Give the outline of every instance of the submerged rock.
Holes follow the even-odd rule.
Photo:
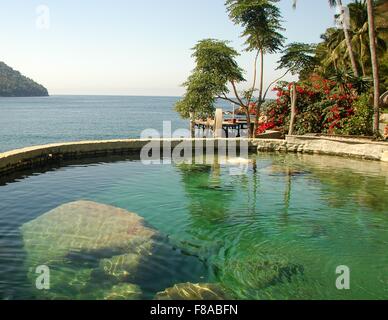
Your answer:
[[[257,255],[245,260],[234,259],[224,262],[224,264],[216,267],[216,273],[219,280],[232,290],[236,287],[245,288],[239,294],[239,295],[243,294],[242,298],[251,298],[259,290],[280,284],[291,282],[294,278],[304,275],[304,268],[302,265],[293,263],[282,257],[276,255],[266,254],[264,255]]]
[[[116,283],[123,280],[137,272],[143,256],[151,254],[154,236],[157,232],[145,226],[143,218],[128,211],[110,206],[87,201],[78,201],[63,205],[23,225],[21,229],[27,258],[26,262],[29,269],[29,277],[34,284],[37,276],[35,272],[37,266],[44,265],[50,267],[50,295],[64,297],[67,293],[71,298],[78,291],[87,292],[89,284],[98,281],[106,283],[112,280],[111,287]],[[108,287],[108,296],[112,293]]]
[[[41,299],[54,300],[86,299],[89,299],[88,290],[88,285],[90,284],[92,277],[93,269],[68,267],[64,265],[57,266],[55,265],[50,265],[49,289],[36,291],[37,298]],[[32,284],[34,284],[34,279],[36,279],[38,275],[33,272],[31,269],[28,276]]]
[[[220,285],[216,284],[202,284],[185,283],[181,284],[178,284],[173,287],[167,289],[162,292],[157,293],[155,299],[158,300],[226,300],[230,298],[224,289]]]
[[[143,253],[142,252],[136,253],[132,253],[116,256],[109,258],[101,260],[99,267],[102,272],[106,275],[115,279],[119,281],[124,281],[129,279],[134,276],[134,271],[136,271],[137,267],[140,263],[140,259],[142,259],[143,255],[145,254],[150,255],[150,251],[144,249]],[[151,242],[146,245],[151,249],[152,244]]]
[[[130,252],[137,251],[139,245],[148,244],[151,238],[156,232],[144,226],[144,220],[137,215],[128,211],[110,206],[87,201],[78,201],[63,205],[53,210],[22,226],[22,231],[25,248],[31,258],[35,259],[42,264],[56,260],[61,260],[73,256],[81,257],[81,253],[89,253],[98,256],[110,255],[112,253]]]
[[[138,300],[141,296],[142,292],[139,286],[133,284],[129,284],[125,283],[126,284],[115,285],[117,286],[112,287],[112,289],[106,293],[105,292],[104,300]]]

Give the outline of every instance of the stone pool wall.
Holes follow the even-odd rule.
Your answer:
[[[159,146],[161,151],[164,147],[173,148],[184,142],[192,143],[192,149],[201,148],[207,145],[214,146],[215,150],[224,147],[226,143],[234,143],[238,149],[242,141],[247,142],[250,150],[255,151],[257,147],[250,140],[244,139],[182,139],[132,139],[116,140],[94,141],[88,141],[61,143],[29,147],[0,153],[0,175],[31,168],[37,167],[64,160],[83,159],[107,156],[135,154],[139,156],[141,149],[151,142]]]
[[[369,160],[383,161],[388,162],[388,142],[376,142],[363,138],[347,138],[339,137],[317,136],[287,136],[285,140],[267,139],[254,141],[257,147],[258,152],[290,152],[297,153],[318,154],[342,156],[359,158]]]
[[[176,139],[152,140],[160,145],[161,151],[163,148],[163,144],[167,143],[167,147],[172,148],[184,142],[191,142],[193,148],[197,148],[196,144],[200,141],[205,145],[205,141],[217,149],[222,145],[225,145],[226,141],[235,143],[238,148],[242,141],[248,144],[251,151],[256,152],[287,152],[315,154],[321,154],[354,157],[371,160],[385,161],[388,162],[388,143],[382,142],[375,142],[365,139],[330,137],[302,136],[288,136],[286,140],[274,139]],[[125,140],[89,141],[63,143],[53,144],[31,147],[0,153],[0,175],[11,173],[17,171],[45,165],[63,160],[67,160],[98,157],[103,156],[134,154],[138,154],[142,148],[151,142],[151,140],[145,139],[129,139]]]

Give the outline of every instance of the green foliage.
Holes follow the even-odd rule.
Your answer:
[[[194,49],[194,55],[196,66],[192,74],[184,85],[186,89],[185,95],[176,105],[176,109],[185,119],[193,115],[203,117],[213,114],[215,99],[220,98],[239,105],[241,110],[247,114],[252,110],[253,114],[259,115],[259,105],[264,99],[263,80],[260,84],[258,103],[252,103],[253,95],[256,90],[256,79],[251,87],[240,94],[237,90],[236,84],[245,81],[242,70],[235,60],[240,54],[228,45],[228,42],[211,39],[206,39],[198,42]],[[225,3],[230,17],[233,22],[243,27],[242,37],[246,38],[247,51],[257,50],[256,63],[260,52],[262,60],[265,53],[274,53],[282,48],[285,39],[281,32],[285,29],[281,28],[281,16],[279,8],[275,4],[279,0],[227,0]],[[233,85],[235,100],[228,98],[228,85]],[[263,63],[261,63],[260,78],[263,78]],[[254,72],[256,75],[256,64]],[[249,136],[251,134],[249,126]]]
[[[48,92],[47,89],[28,78],[24,76],[19,72],[14,70],[1,61],[0,64],[0,97],[11,97],[44,96],[48,96]]]
[[[239,56],[238,52],[228,45],[228,41],[222,41],[214,39],[206,39],[198,42],[196,46],[192,49],[194,50],[193,56],[195,59],[196,65],[195,72],[202,72],[213,77],[218,82],[224,82],[233,81],[237,82],[244,81],[243,72],[239,67],[235,59]]]
[[[295,133],[301,135],[311,133],[339,134],[348,135],[371,135],[372,126],[373,110],[369,102],[369,94],[366,93],[360,96],[351,83],[341,84],[334,81],[315,76],[306,81],[298,83],[296,87],[297,93],[297,114],[295,126]],[[275,128],[284,133],[288,132],[290,117],[291,101],[290,96],[291,84],[282,81],[274,90],[277,94],[278,99],[274,102],[266,109],[265,114],[268,120],[260,126],[258,133]]]
[[[341,93],[350,93],[351,89],[355,90],[359,95],[368,92],[372,85],[373,81],[370,77],[358,77],[354,76],[351,70],[344,71],[342,70],[336,70],[333,74],[333,76],[329,77],[329,80],[334,81],[338,86],[338,91]]]
[[[206,118],[210,115],[214,113],[214,104],[216,99],[215,97],[220,89],[218,84],[214,82],[214,79],[210,76],[204,73],[200,72],[195,72],[189,77],[188,81],[184,84],[186,88],[186,92],[183,98],[177,102],[175,106],[175,110],[180,114],[182,118],[186,119],[190,118],[190,113],[195,113],[197,117]],[[225,86],[225,84],[221,84],[221,86]]]
[[[369,27],[366,1],[357,0],[348,5],[350,13],[350,25],[351,29],[352,45],[358,61],[359,66],[362,71],[364,76],[371,75],[371,59],[369,37]],[[386,35],[388,30],[386,26],[378,22],[376,24],[377,40],[376,38],[377,46],[377,55],[380,60],[387,50],[387,44],[384,38],[384,34]],[[380,14],[380,10],[376,6],[375,10],[376,14]]]
[[[324,131],[324,127],[322,121],[324,111],[331,107],[332,103],[328,101],[322,101],[311,104],[307,104],[303,110],[301,107],[301,113],[298,117],[295,125],[295,129],[300,135],[311,133],[318,133]]]
[[[382,92],[384,92],[388,90],[388,52],[386,52],[386,53],[382,59],[381,58],[380,72],[381,82],[381,86]]]
[[[280,9],[274,4],[280,1],[278,0],[227,0],[226,4],[230,19],[236,24],[241,25],[243,29],[242,37],[246,38],[247,51],[261,50],[265,53],[274,53],[281,49],[286,38],[280,33],[284,31],[281,25],[281,16]]]
[[[315,57],[318,62],[316,67],[313,71],[308,67],[301,70],[301,79],[307,79],[312,71],[327,78],[333,77],[339,72],[347,72],[351,67],[348,50],[343,30],[335,28],[330,28],[321,36],[322,42],[316,45]],[[370,47],[369,38],[369,29],[367,9],[365,1],[356,0],[348,5],[350,13],[350,23],[348,32],[351,39],[352,50],[355,57],[358,70],[361,70],[363,78],[372,78],[372,73]],[[378,5],[376,1],[375,12],[376,16],[377,48],[377,52],[381,67],[380,76],[383,82],[383,90],[387,87],[385,80],[388,76],[388,68],[384,68],[384,58],[387,52],[388,30],[388,26],[386,22],[388,18],[386,1],[380,1]],[[331,4],[334,4],[339,1],[333,0]]]
[[[373,120],[373,107],[371,103],[369,94],[364,94],[353,104],[354,110],[354,115],[347,119],[343,119],[341,125],[342,129],[337,131],[339,133],[349,135],[359,135],[372,136],[373,132],[371,124]]]
[[[214,105],[217,98],[226,96],[229,92],[227,84],[230,82],[237,82],[244,81],[243,72],[239,67],[235,59],[239,54],[232,48],[228,46],[228,42],[211,39],[206,39],[198,42],[194,49],[193,57],[195,58],[196,66],[192,73],[184,84],[186,92],[183,98],[177,102],[175,109],[184,118],[190,118],[190,113],[194,113],[197,117],[205,118],[213,114],[215,109]]]
[[[318,62],[315,56],[315,48],[313,45],[302,43],[290,43],[282,52],[282,56],[278,62],[279,65],[277,69],[286,69],[290,70],[292,74],[297,74],[304,70],[308,70],[311,72]]]

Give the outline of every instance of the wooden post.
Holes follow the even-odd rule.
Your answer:
[[[296,87],[296,83],[294,82],[291,89],[291,117],[289,131],[288,135],[293,135],[295,122],[296,112],[297,94]]]
[[[195,116],[194,112],[190,112],[190,130],[191,138],[195,138]]]
[[[223,113],[222,109],[216,109],[215,117],[214,130],[214,138],[222,138],[223,134]]]

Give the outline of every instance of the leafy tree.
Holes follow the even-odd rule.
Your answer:
[[[277,69],[284,69],[288,70],[293,74],[299,74],[303,71],[313,71],[314,67],[318,64],[315,54],[316,49],[315,45],[302,43],[292,43],[284,47],[286,48],[282,51],[282,55],[278,63],[279,65]]]
[[[281,33],[284,30],[281,25],[281,14],[279,8],[275,5],[280,0],[227,0],[226,4],[230,19],[236,24],[243,27],[242,37],[246,38],[246,51],[256,51],[254,66],[254,78],[253,85],[249,93],[246,94],[249,105],[252,100],[256,88],[257,66],[258,59],[260,56],[260,63],[258,96],[255,103],[256,107],[254,132],[257,131],[261,107],[265,100],[268,89],[264,91],[264,55],[278,52],[283,46],[285,38]]]
[[[223,99],[231,102],[239,106],[248,112],[248,105],[238,96],[236,84],[245,80],[243,76],[243,70],[240,68],[235,60],[239,55],[234,49],[229,46],[227,41],[223,41],[212,39],[205,39],[198,42],[194,49],[193,56],[195,59],[196,66],[192,73],[184,84],[186,92],[182,99],[177,103],[175,107],[182,117],[191,119],[192,124],[197,117],[204,118],[214,114],[214,105],[217,99]],[[229,91],[228,84],[233,87],[236,98],[236,101],[228,97]]]
[[[184,84],[186,92],[182,99],[176,104],[176,110],[185,118],[190,118],[192,125],[195,118],[206,118],[214,113],[214,105],[217,99],[222,99],[230,102],[240,107],[246,115],[248,126],[248,135],[252,136],[256,131],[251,131],[250,110],[253,101],[256,109],[255,130],[257,127],[260,110],[272,85],[281,79],[289,72],[298,73],[303,69],[312,68],[315,62],[313,46],[300,43],[292,43],[283,50],[283,56],[279,62],[279,68],[286,69],[285,73],[273,82],[264,91],[263,78],[264,53],[273,53],[278,51],[283,47],[284,38],[280,33],[282,29],[280,23],[280,11],[273,3],[278,1],[250,0],[230,0],[226,2],[230,16],[234,22],[240,24],[244,27],[243,35],[246,39],[247,51],[257,50],[254,65],[254,77],[252,86],[247,90],[241,93],[236,89],[238,84],[246,81],[243,76],[243,71],[236,62],[239,53],[228,45],[228,42],[214,39],[207,39],[199,41],[193,49],[196,66],[192,73]],[[260,68],[260,74],[259,95],[255,97],[257,77],[257,64],[259,55],[261,59]],[[230,99],[229,94],[235,96]]]
[[[206,117],[214,112],[214,105],[216,93],[216,85],[213,86],[213,79],[207,75],[203,73],[199,72],[194,72],[184,84],[186,88],[186,93],[183,99],[179,101],[176,105],[176,110],[180,113],[183,118],[190,118],[192,114],[198,116],[202,118]]]

